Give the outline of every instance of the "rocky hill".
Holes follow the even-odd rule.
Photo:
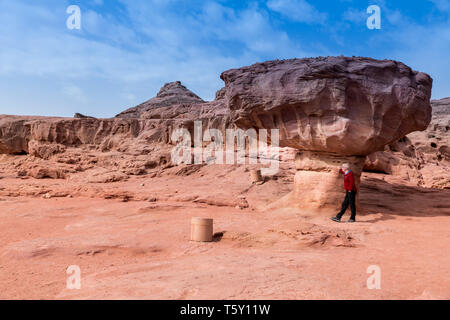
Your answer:
[[[155,97],[135,107],[126,110],[118,114],[116,117],[121,118],[140,118],[149,119],[162,116],[154,112],[157,109],[168,107],[173,107],[181,105],[192,105],[206,103],[203,100],[191,91],[182,85],[180,81],[167,83],[163,86]]]

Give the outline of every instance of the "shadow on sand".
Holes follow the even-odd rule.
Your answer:
[[[367,177],[361,182],[360,196],[361,216],[367,216],[375,213],[382,214],[382,216],[365,222],[374,222],[393,219],[397,216],[424,217],[450,216],[450,189],[433,189],[389,183],[381,179],[371,177]]]

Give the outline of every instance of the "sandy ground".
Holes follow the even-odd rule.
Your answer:
[[[450,299],[450,190],[432,190],[395,184],[376,174],[364,174],[360,196],[362,211],[356,224],[333,223],[328,216],[305,212],[291,212],[287,210],[263,211],[263,205],[278,198],[292,187],[289,178],[269,181],[259,186],[250,186],[242,168],[232,167],[214,182],[212,176],[218,177],[215,169],[205,167],[187,176],[136,177],[125,182],[112,183],[94,188],[80,188],[72,181],[2,178],[0,185],[0,298],[7,299]],[[210,243],[189,242],[190,219],[195,216],[214,218],[215,241]],[[75,264],[81,268],[81,289],[66,289],[67,267]],[[372,265],[379,266],[381,271],[381,289],[367,289],[367,268]],[[27,196],[29,190],[61,190],[58,197]],[[243,194],[250,207],[241,209],[228,199],[241,200]]]

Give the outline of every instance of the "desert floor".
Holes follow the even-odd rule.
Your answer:
[[[71,180],[0,178],[0,298],[5,299],[430,299],[450,299],[450,190],[423,189],[387,181],[385,175],[364,173],[360,196],[362,211],[356,224],[336,223],[329,220],[330,214],[299,213],[288,210],[265,211],[261,208],[289,191],[292,186],[290,174],[260,185],[250,185],[244,168],[231,166],[227,170],[205,167],[183,174],[169,173],[154,177],[137,176],[125,181],[94,186]],[[189,242],[190,219],[195,216],[214,218],[215,241],[210,243]],[[81,289],[66,289],[67,267],[76,264],[81,268]],[[380,266],[381,273],[381,289],[367,289],[368,276],[367,268],[372,265]],[[250,207],[238,208],[244,197]]]

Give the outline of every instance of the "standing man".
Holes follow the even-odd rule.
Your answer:
[[[355,222],[356,214],[356,206],[355,202],[357,190],[355,185],[353,172],[351,171],[348,163],[344,163],[339,171],[340,173],[344,174],[344,186],[346,193],[345,198],[342,204],[342,208],[340,212],[336,216],[331,218],[334,222],[340,222],[343,215],[347,209],[350,204],[351,211],[351,216],[348,222],[351,223]]]

